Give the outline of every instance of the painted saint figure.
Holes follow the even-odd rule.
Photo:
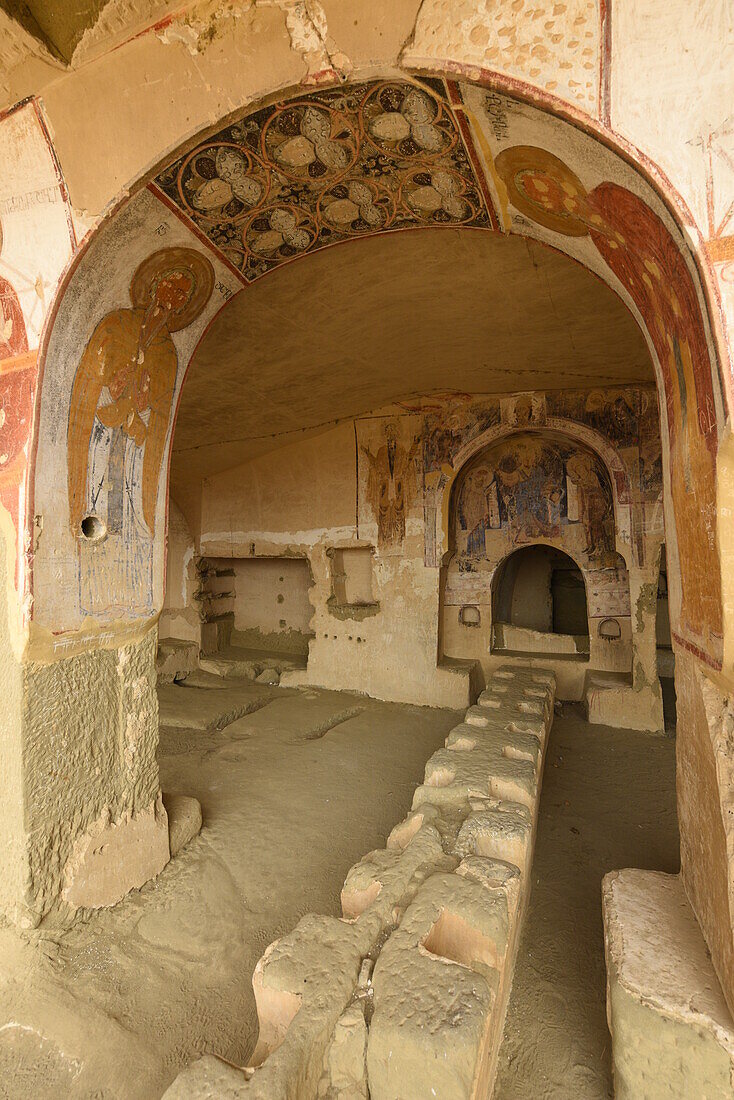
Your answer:
[[[688,632],[720,659],[722,628],[721,572],[718,554],[716,516],[716,460],[718,437],[711,358],[696,289],[682,252],[659,216],[636,194],[616,183],[606,180],[589,191],[567,165],[547,150],[523,145],[503,149],[494,163],[515,208],[543,227],[573,238],[587,236],[625,289],[644,320],[652,340],[662,373],[670,443],[670,477],[682,578],[681,619]]]
[[[68,425],[68,490],[71,530],[80,540],[80,601],[82,612],[103,616],[119,606],[145,613],[152,611],[152,549],[159,478],[170,420],[178,366],[176,347],[170,334],[187,326],[201,313],[213,290],[213,270],[208,260],[193,249],[171,248],[154,253],[135,271],[130,288],[133,307],[111,311],[98,323],[84,351],[74,379]],[[95,519],[95,530],[105,537],[96,542],[85,541],[82,525],[86,517]]]
[[[10,282],[0,275],[0,362],[28,352],[29,348],[24,317],[17,294]],[[0,223],[0,254],[2,253],[3,237],[2,226]]]
[[[586,541],[583,551],[591,561],[606,565],[615,558],[614,504],[609,481],[592,456],[587,452],[578,450],[567,457],[566,464],[567,496],[573,494],[577,510],[577,520],[583,525]]]
[[[375,455],[365,447],[360,448],[369,461],[368,494],[377,516],[378,528],[378,546],[401,545],[405,537],[406,511],[409,497],[414,488],[416,473],[416,462],[421,442],[415,439],[409,451],[397,442],[397,430],[395,424],[388,424],[385,433],[387,442],[380,447]]]

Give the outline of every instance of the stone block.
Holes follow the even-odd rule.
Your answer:
[[[199,667],[199,646],[197,642],[170,638],[159,641],[156,659],[156,669],[158,681],[162,683],[172,683],[178,678],[182,678]]]
[[[318,1087],[318,1100],[369,1100],[366,1060],[368,1032],[363,1009],[358,1002],[349,1006],[340,1017],[335,1027],[333,1038],[324,1060],[324,1073]]]
[[[158,801],[147,809],[112,822],[104,815],[85,833],[79,837],[65,866],[62,898],[69,905],[76,908],[100,908],[112,905],[119,901],[132,889],[140,887],[160,873],[170,858],[167,814],[159,795]]]
[[[613,726],[660,734],[664,734],[664,722],[661,685],[658,679],[636,688],[630,684],[616,682],[599,674],[591,675],[587,677],[584,692],[584,699],[589,723]]]
[[[400,925],[384,946],[374,970],[374,1012],[370,1026],[367,1059],[371,1100],[420,1097],[456,1100],[482,1095],[477,1089],[486,1077],[487,1040],[508,939],[509,927],[506,902],[464,876],[444,874],[430,878],[407,910]]]
[[[524,805],[497,800],[487,800],[486,808],[475,811],[463,822],[457,838],[455,852],[461,859],[471,854],[509,863],[523,873],[528,873],[532,851],[533,825],[531,815]]]
[[[447,749],[437,750],[426,765],[424,785],[416,794],[427,789],[440,789],[440,801],[465,799],[471,796],[505,798],[531,807],[535,804],[538,788],[537,778],[538,772],[539,745],[527,735],[515,734],[505,730],[491,731],[463,723],[450,732]],[[414,808],[421,804],[414,799]]]
[[[407,895],[412,894],[425,879],[438,870],[453,870],[458,860],[445,854],[440,835],[434,826],[423,822],[403,848],[378,849],[370,853],[350,869],[341,893],[342,910],[345,917],[352,919],[358,916],[379,898],[383,909],[391,910],[395,906],[407,904]]]
[[[689,903],[679,876],[627,868],[606,875],[602,890],[607,968],[607,1011],[612,1040],[616,1100],[730,1100],[734,1093],[734,1025],[698,924]]]

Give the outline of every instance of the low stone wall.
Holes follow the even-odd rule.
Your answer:
[[[544,670],[503,667],[426,766],[424,783],[416,789],[411,813],[393,830],[384,849],[371,852],[349,871],[341,894],[343,919],[309,914],[288,934],[269,946],[252,976],[261,1032],[251,1068],[236,1068],[208,1054],[180,1073],[165,1095],[170,1100],[243,1097],[249,1100],[396,1100],[484,1098],[491,1095],[522,920],[530,889],[530,874],[545,747],[553,715],[555,676]]]
[[[634,868],[608,873],[603,880],[602,894],[607,968],[607,1015],[612,1038],[615,1093],[616,1100],[665,1100],[672,1097],[730,1100],[734,1093],[734,1024],[700,929],[679,876]]]

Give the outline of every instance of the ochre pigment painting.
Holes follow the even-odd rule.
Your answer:
[[[481,562],[496,562],[514,547],[538,541],[547,541],[570,548],[576,558],[590,567],[607,567],[616,563],[613,495],[608,474],[601,460],[588,449],[560,437],[523,432],[506,437],[482,451],[467,465],[455,487],[455,539],[460,568],[466,572],[481,568]]]
[[[521,145],[505,148],[496,158],[495,166],[516,209],[543,227],[571,237],[588,237],[635,303],[650,333],[661,367],[670,439],[670,473],[682,578],[681,617],[687,631],[710,649],[719,648],[722,629],[721,586],[717,543],[715,465],[718,440],[711,365],[701,311],[690,271],[669,231],[648,204],[628,189],[613,182],[603,182],[588,192],[576,174],[560,159],[543,148]]]
[[[0,362],[0,504],[9,515],[15,531],[21,530],[27,463],[27,452],[32,428],[33,410],[37,381],[37,353],[33,351],[7,358]],[[16,551],[15,582],[19,588],[23,546],[18,546]]]
[[[25,321],[17,293],[9,280],[0,275],[0,361],[21,355],[29,350]],[[2,257],[3,239],[2,223],[0,220],[0,258]]]
[[[31,432],[33,404],[37,379],[36,352],[30,353],[24,317],[17,293],[9,280],[0,274],[0,503],[9,514],[15,531],[19,531],[21,499],[26,467],[26,448]],[[0,222],[0,258],[2,255],[3,237],[2,222]],[[16,584],[18,579],[17,574],[20,555],[16,555]]]
[[[83,614],[105,617],[120,605],[128,609],[131,598],[141,614],[152,610],[152,550],[161,466],[171,418],[178,364],[177,351],[171,333],[189,326],[201,313],[211,294],[215,276],[210,262],[196,250],[171,247],[152,254],[136,270],[130,283],[131,308],[121,308],[108,313],[97,325],[86,346],[74,378],[67,433],[69,522],[80,549],[80,603]]]
[[[420,438],[414,439],[408,447],[400,441],[397,425],[391,421],[384,428],[384,440],[379,443],[375,451],[363,445],[360,450],[367,464],[367,497],[377,522],[378,545],[381,549],[400,548],[405,538],[406,530],[406,514],[415,495],[419,483],[418,462],[421,446]]]
[[[491,399],[458,394],[449,396],[445,403],[437,403],[435,409],[428,409],[425,414],[423,428],[424,448],[423,453],[424,473],[429,474],[447,465],[452,466],[459,451],[467,442],[491,428],[498,426],[501,419],[499,398]]]
[[[327,245],[371,233],[420,226],[464,226],[494,228],[497,224],[474,175],[470,157],[442,81],[428,79],[416,84],[399,81],[370,82],[310,93],[297,100],[264,108],[228,126],[157,176],[156,188],[206,237],[248,282],[288,260]]]

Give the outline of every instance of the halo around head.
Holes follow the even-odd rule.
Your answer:
[[[496,170],[506,186],[510,200],[516,209],[538,224],[565,235],[582,237],[588,233],[588,226],[580,214],[586,198],[586,189],[577,176],[556,156],[542,148],[521,145],[504,149],[495,159]]]
[[[134,307],[146,308],[158,283],[168,275],[179,273],[189,276],[193,283],[192,290],[186,303],[177,311],[172,313],[167,328],[171,332],[185,328],[199,316],[211,296],[214,283],[214,270],[209,260],[198,251],[184,247],[173,247],[160,250],[145,259],[137,268],[131,281],[130,292]]]

